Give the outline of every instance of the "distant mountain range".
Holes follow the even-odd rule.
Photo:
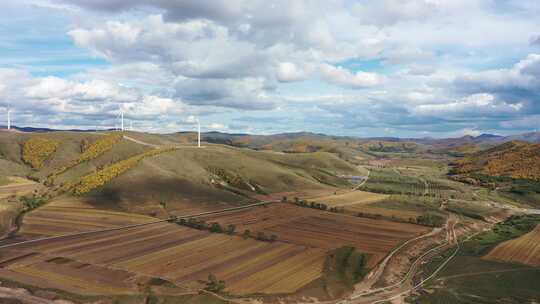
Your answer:
[[[455,138],[429,138],[431,137],[417,138],[383,137],[366,137],[340,136],[328,135],[320,133],[305,132],[283,133],[268,135],[255,135],[244,133],[226,133],[214,131],[210,132],[206,132],[202,134],[203,140],[210,142],[219,143],[230,144],[236,140],[249,138],[253,142],[266,143],[278,140],[285,140],[308,139],[314,140],[318,139],[323,140],[359,140],[389,142],[411,142],[419,144],[430,145],[435,146],[456,147],[467,144],[478,144],[489,143],[494,144],[517,140],[533,143],[540,143],[540,132],[531,132],[507,136],[503,136],[490,134],[482,134],[478,136],[474,136],[468,135]],[[94,129],[70,129],[64,130],[48,128],[22,127],[12,126],[12,130],[23,132],[56,132],[60,131],[83,132],[109,131],[113,131],[116,129],[102,129],[98,130]],[[193,134],[193,132],[177,132],[183,134]],[[5,130],[6,126],[0,125],[0,130]]]

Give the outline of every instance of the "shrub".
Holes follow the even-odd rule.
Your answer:
[[[215,222],[211,224],[210,228],[210,232],[216,233],[220,233],[224,231],[223,230],[220,224],[216,222]]]
[[[55,152],[59,144],[58,142],[49,139],[34,137],[25,142],[23,146],[23,150],[22,157],[25,162],[29,164],[35,169],[40,169],[43,165],[46,160]]]
[[[81,145],[81,149],[86,148],[79,156],[79,157],[71,162],[66,166],[61,168],[49,176],[50,179],[52,179],[56,176],[83,162],[91,160],[101,155],[112,148],[116,143],[120,141],[124,136],[120,133],[112,133],[101,138],[89,145],[86,143]]]
[[[217,279],[214,274],[210,273],[208,276],[208,280],[206,284],[206,290],[212,292],[220,292],[224,290],[225,288],[225,281]]]
[[[234,234],[236,227],[234,224],[229,224],[227,227],[227,234],[231,235]]]
[[[164,148],[151,150],[118,162],[94,173],[85,176],[75,183],[69,183],[63,188],[67,190],[71,189],[74,194],[81,195],[89,192],[92,190],[104,185],[111,180],[135,166],[140,161],[147,157],[151,157],[166,152],[176,150],[176,148],[173,147],[169,148]]]

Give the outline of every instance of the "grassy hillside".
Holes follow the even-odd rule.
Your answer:
[[[199,211],[224,207],[254,201],[253,196],[310,190],[324,190],[333,191],[336,187],[349,188],[350,183],[337,175],[359,175],[357,169],[332,152],[283,153],[271,151],[260,151],[207,143],[201,150],[190,144],[192,139],[188,133],[164,135],[131,132],[119,133],[111,132],[107,134],[72,132],[14,133],[0,133],[0,163],[5,164],[0,171],[1,175],[14,175],[27,176],[45,183],[55,189],[61,188],[68,193],[80,195],[90,203],[104,207],[163,216],[171,212]],[[152,153],[148,152],[174,145],[178,149],[164,153]],[[47,147],[46,151],[42,151],[41,146]],[[54,142],[54,148],[49,148]]]
[[[120,208],[132,210],[144,208],[153,212],[184,212],[223,208],[224,206],[240,204],[251,201],[254,195],[310,189],[332,189],[336,187],[349,187],[348,182],[334,175],[343,173],[348,174],[354,173],[356,169],[334,155],[327,153],[316,153],[287,155],[265,152],[260,152],[217,145],[210,145],[200,149],[192,147],[182,147],[177,150],[142,160],[139,164],[96,191],[90,192],[88,200],[96,202],[117,202]]]

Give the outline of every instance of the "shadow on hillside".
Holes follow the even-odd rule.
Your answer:
[[[122,205],[139,205],[151,202],[158,204],[163,203],[168,205],[172,205],[176,203],[192,203],[196,204],[217,202],[230,203],[239,202],[239,197],[230,192],[218,189],[210,185],[202,184],[196,184],[183,179],[173,178],[160,177],[142,180],[118,180],[108,185],[103,188],[93,192],[85,198],[85,202],[90,204],[97,208],[112,209],[120,210]]]

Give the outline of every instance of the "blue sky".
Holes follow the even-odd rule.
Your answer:
[[[533,131],[540,127],[540,9],[538,1],[448,0],[315,1],[157,0],[23,0],[0,4],[0,111],[2,117],[10,107],[16,125],[64,128],[109,128],[118,124],[117,115],[121,110],[137,130],[164,133],[193,129],[193,117],[200,117],[205,130],[264,134],[304,131],[356,136],[448,137],[486,133],[509,134]]]

